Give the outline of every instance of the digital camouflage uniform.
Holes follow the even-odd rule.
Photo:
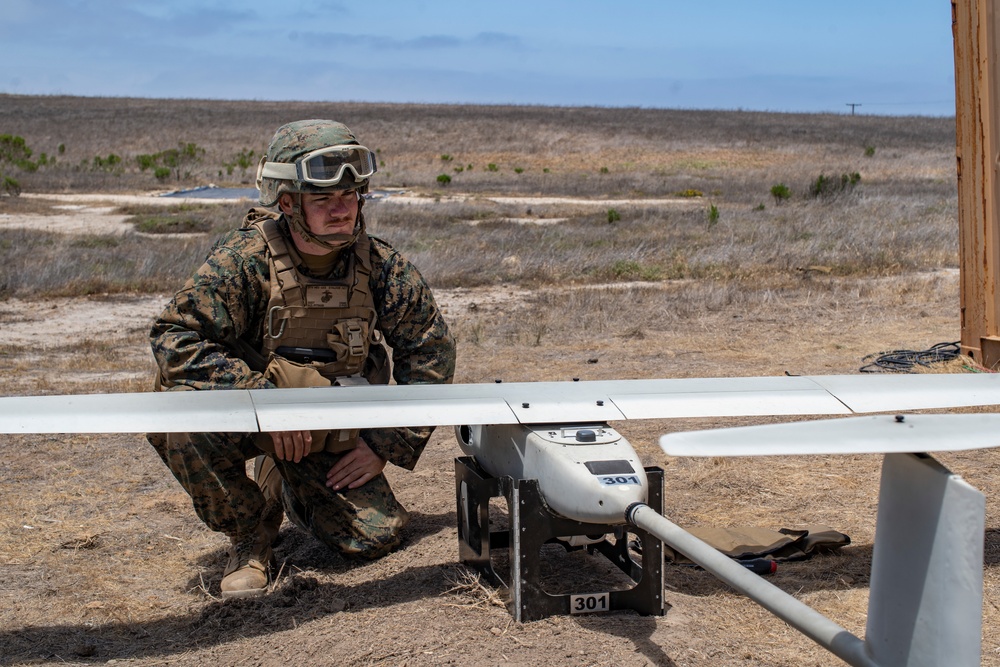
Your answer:
[[[267,245],[258,230],[245,226],[218,240],[206,261],[173,298],[151,328],[151,346],[160,370],[160,383],[171,390],[256,389],[275,386],[247,361],[262,348],[269,297],[271,292]],[[326,474],[343,453],[320,451],[305,456],[300,462],[275,461],[283,478],[283,505],[290,518],[330,547],[345,554],[375,558],[400,544],[400,530],[408,518],[382,474],[356,489],[333,490],[325,486]],[[384,241],[371,236],[371,271],[369,282],[377,318],[377,326],[392,352],[393,377],[398,384],[450,382],[454,373],[455,345],[430,290],[414,266]],[[253,533],[266,511],[264,498],[256,483],[245,474],[245,462],[263,453],[249,434],[149,434],[148,439],[191,497],[197,514],[209,527],[237,541]],[[360,435],[375,453],[399,467],[413,469],[433,429],[386,428],[362,430]],[[342,279],[348,270],[349,249],[343,250],[329,277]],[[287,237],[289,233],[284,215],[277,223]]]

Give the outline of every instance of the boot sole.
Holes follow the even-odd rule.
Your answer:
[[[267,588],[262,589],[251,589],[239,591],[223,591],[221,594],[222,599],[240,599],[261,597],[265,595],[269,592]]]
[[[266,567],[267,583],[263,588],[253,588],[229,591],[221,590],[221,599],[237,599],[261,597],[270,593],[274,584],[273,577],[275,563],[272,556]]]

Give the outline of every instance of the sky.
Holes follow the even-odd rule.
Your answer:
[[[886,115],[955,115],[951,3],[945,0],[840,0],[834,4],[807,0],[603,0],[354,0],[0,0],[0,93],[170,98],[552,105],[852,113]]]

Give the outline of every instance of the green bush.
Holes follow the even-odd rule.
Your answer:
[[[498,166],[494,163],[488,163],[486,170],[490,172],[495,172],[499,171],[499,170]]]
[[[689,188],[682,191],[676,192],[676,196],[688,198],[699,197],[703,197],[703,192],[696,189]]]
[[[37,170],[37,165],[30,160],[33,151],[27,146],[23,137],[16,135],[4,134],[0,136],[0,162],[13,164],[22,170],[31,172]]]
[[[441,174],[436,177],[437,182],[443,186],[447,186],[451,181],[451,177],[447,174]]]
[[[175,173],[177,180],[181,180],[182,168],[198,163],[205,154],[205,149],[192,142],[179,142],[178,147],[164,150],[154,154],[147,154],[139,155],[136,159],[141,171],[153,168],[155,177],[159,180],[165,180],[171,173]],[[253,152],[245,149],[237,156],[235,164],[247,163],[247,167],[252,164]]]
[[[18,196],[21,191],[19,181],[3,172],[7,171],[7,164],[25,172],[35,172],[39,166],[31,160],[32,151],[26,144],[22,136],[3,134],[0,137],[0,188],[12,196]]]
[[[783,183],[779,183],[771,186],[770,192],[778,205],[791,197],[791,190]]]
[[[120,171],[119,167],[122,162],[122,158],[116,154],[112,153],[106,157],[96,156],[92,159],[91,164],[93,169],[111,172],[112,171]]]
[[[136,230],[143,233],[153,234],[184,233],[204,233],[211,230],[211,224],[207,220],[189,215],[167,213],[132,217],[132,221]]]
[[[864,155],[867,157],[873,157],[875,154],[876,150],[874,146],[866,146],[864,151]]]
[[[236,154],[231,162],[224,162],[223,165],[226,169],[228,175],[232,174],[237,166],[244,172],[255,163],[254,152],[252,149],[243,148]]]
[[[15,179],[0,174],[0,188],[8,194],[12,196],[19,196],[21,192],[20,183]]]
[[[608,209],[607,214],[607,220],[609,224],[616,223],[614,222],[620,221],[621,217],[617,210],[613,209]]]
[[[830,195],[851,190],[860,182],[861,176],[858,172],[842,173],[839,182],[834,178],[821,173],[811,185],[810,192],[814,197],[818,197]]]
[[[832,188],[830,180],[826,175],[821,173],[813,182],[810,187],[810,192],[814,197],[823,195],[828,193]]]
[[[514,171],[516,174],[520,174],[524,172],[524,169],[519,167],[515,167],[514,170]]]
[[[708,215],[708,223],[710,228],[717,224],[719,220],[720,214],[719,209],[713,204],[709,206]]]
[[[603,165],[600,169],[600,173],[603,174],[607,174],[610,172],[609,171],[608,167],[604,166]]]
[[[610,268],[610,272],[613,277],[617,279],[634,280],[655,281],[660,280],[662,276],[662,272],[659,267],[647,265],[634,260],[616,260]]]

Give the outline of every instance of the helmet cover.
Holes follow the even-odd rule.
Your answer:
[[[367,190],[368,178],[355,178],[355,174],[349,169],[345,170],[337,184],[322,186],[299,180],[279,179],[260,175],[265,163],[276,163],[291,164],[308,153],[332,146],[360,145],[356,137],[345,124],[329,120],[312,119],[292,122],[279,127],[271,140],[266,154],[261,160],[258,170],[259,203],[264,206],[274,206],[282,193],[317,193],[359,189],[363,192]]]

